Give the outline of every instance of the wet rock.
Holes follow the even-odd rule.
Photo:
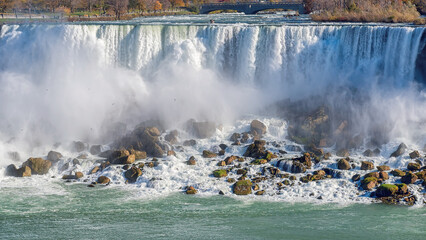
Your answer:
[[[220,178],[222,177],[226,177],[227,175],[227,171],[223,169],[219,169],[214,171],[213,172],[214,177]]]
[[[86,150],[86,144],[80,141],[74,141],[72,144],[72,150],[76,152],[81,152]]]
[[[346,149],[341,149],[337,151],[336,154],[337,156],[346,158],[347,157],[351,156],[350,155],[349,151]]]
[[[90,184],[86,187],[91,187],[91,188],[95,187],[95,184]]]
[[[416,182],[418,178],[416,175],[410,172],[408,173],[404,176],[401,178],[401,182],[407,184],[412,184]]]
[[[265,158],[267,153],[265,150],[265,147],[266,141],[262,140],[255,140],[254,143],[249,145],[244,154],[245,157],[260,158]]]
[[[212,137],[215,134],[216,130],[216,124],[212,122],[199,122],[191,121],[193,122],[189,123],[189,130],[198,138],[199,138],[203,139]]]
[[[202,156],[205,158],[212,158],[217,157],[217,154],[207,150],[204,150]]]
[[[83,177],[83,173],[81,172],[76,172],[75,174],[71,175],[64,175],[63,174],[62,179],[67,180],[74,180],[79,179]]]
[[[197,190],[192,186],[190,186],[188,187],[187,188],[185,192],[187,194],[192,195],[197,193],[199,191]]]
[[[124,173],[125,178],[127,179],[129,183],[133,183],[136,182],[138,177],[142,175],[142,170],[136,167],[132,167]]]
[[[165,136],[164,140],[172,144],[176,144],[178,141],[178,136],[179,134],[177,130],[174,130],[170,132]]]
[[[228,165],[232,164],[234,160],[237,160],[237,157],[233,155],[228,157],[224,160],[226,164],[227,165]]]
[[[294,161],[291,167],[291,172],[294,173],[302,173],[306,172],[306,166],[303,164],[297,161]]]
[[[362,161],[361,164],[361,170],[373,170],[374,168],[374,164],[371,162],[366,161]]]
[[[78,179],[82,178],[84,176],[82,172],[75,172],[75,177]]]
[[[221,195],[225,195],[223,191],[221,189],[218,194]]]
[[[265,159],[257,159],[253,160],[250,164],[255,165],[259,165],[266,164],[268,161]]]
[[[135,155],[133,154],[129,154],[131,155],[124,156],[117,158],[114,160],[113,160],[112,164],[131,164],[135,162]]]
[[[16,177],[17,173],[17,169],[15,165],[13,164],[11,164],[7,166],[5,173],[6,176],[9,176]]]
[[[280,170],[277,168],[272,167],[268,168],[268,169],[271,174],[271,175],[276,176],[280,173]]]
[[[279,150],[279,153],[282,154],[287,154],[287,152],[283,150]]]
[[[140,151],[132,149],[131,150],[130,148],[129,153],[135,156],[135,160],[146,159],[147,157],[147,153],[144,151]]]
[[[308,148],[307,146],[305,150],[308,152],[312,152],[314,155],[319,156],[323,156],[324,154],[324,153],[323,149],[319,148],[317,148],[314,144],[310,144]]]
[[[6,176],[19,177],[30,177],[31,175],[31,169],[27,166],[23,166],[20,168],[18,170],[14,164],[10,164],[6,169]]]
[[[51,167],[52,164],[53,163],[48,160],[44,160],[41,158],[30,158],[25,162],[24,162],[22,166],[27,166],[31,169],[31,173],[34,174],[38,175],[42,175],[47,173]]]
[[[97,166],[95,166],[90,172],[90,174],[93,174],[99,171],[101,169]]]
[[[420,164],[416,163],[408,163],[407,168],[409,170],[413,171],[417,171],[421,169],[421,168]]]
[[[187,162],[187,165],[196,165],[196,160],[194,156],[191,156]]]
[[[257,195],[264,195],[265,193],[265,191],[263,190],[259,190],[261,191],[258,191],[254,194]]]
[[[391,171],[391,173],[393,176],[397,176],[401,177],[406,175],[407,174],[403,171],[398,169],[395,169]]]
[[[389,171],[390,169],[390,167],[386,165],[383,165],[375,167],[379,170],[377,171]]]
[[[376,192],[376,196],[379,197],[387,197],[395,195],[398,191],[398,186],[391,184],[383,184],[377,188]]]
[[[233,183],[237,181],[233,178],[228,178],[227,181],[229,183]]]
[[[106,184],[110,183],[110,179],[108,177],[104,176],[100,176],[97,180],[97,183],[100,184]]]
[[[374,155],[373,151],[369,149],[368,149],[363,152],[363,156],[369,157],[373,157]]]
[[[411,159],[415,159],[420,157],[420,155],[419,151],[415,150],[416,151],[411,152],[409,155]]]
[[[92,155],[97,155],[101,153],[102,147],[101,145],[92,145],[89,150]]]
[[[80,160],[79,160],[76,158],[75,157],[72,161],[73,166],[80,165],[81,165]]]
[[[225,150],[219,150],[218,155],[221,156],[225,155]]]
[[[219,147],[222,149],[220,150],[225,150],[229,147],[225,144],[219,144]]]
[[[183,142],[183,146],[195,146],[196,144],[196,140],[192,139],[191,140],[187,140]]]
[[[380,173],[378,172],[371,172],[366,174],[365,174],[363,178],[367,178],[372,177],[379,179],[380,177]]]
[[[317,175],[321,177],[324,177],[326,174],[324,170],[316,170],[318,171],[314,171],[314,175]]]
[[[297,161],[301,163],[305,166],[306,166],[307,169],[310,169],[312,167],[312,163],[310,154],[308,153],[304,153],[303,156],[296,158],[291,159],[294,161]]]
[[[289,177],[289,180],[294,181],[297,179],[296,176],[293,175]]]
[[[340,159],[337,164],[338,169],[343,170],[349,170],[351,167],[349,163],[346,159]]]
[[[250,125],[250,130],[253,135],[257,136],[261,136],[266,133],[267,129],[266,125],[258,120],[253,120]]]
[[[374,188],[378,183],[378,182],[377,178],[373,177],[369,177],[364,179],[361,181],[361,188],[363,188],[365,190],[370,190]]]
[[[331,153],[327,152],[328,153],[325,153],[323,158],[326,160],[329,160],[331,157],[332,156]]]
[[[389,176],[387,172],[382,171],[380,172],[379,173],[379,178],[384,180],[388,180],[389,178]]]
[[[226,165],[225,161],[219,161],[217,165],[218,166],[226,166]]]
[[[234,194],[239,195],[247,195],[251,193],[252,189],[252,182],[249,180],[238,180],[234,185],[233,190]]]
[[[106,158],[110,158],[111,154],[115,151],[113,150],[107,150],[103,152],[102,152],[99,154],[98,155],[99,157]]]
[[[49,151],[49,152],[47,156],[47,160],[48,160],[54,163],[60,160],[63,156],[61,153],[54,151]]]
[[[167,156],[175,156],[176,158],[176,154],[175,151],[171,150],[167,151]]]
[[[230,138],[230,141],[234,142],[238,141],[241,137],[241,134],[239,133],[233,133]]]
[[[360,174],[356,174],[352,177],[352,181],[356,182],[360,180]]]
[[[246,175],[247,174],[247,170],[243,169],[237,169],[237,172],[235,172],[239,175]]]
[[[407,146],[403,143],[401,143],[398,147],[396,151],[392,153],[390,157],[398,157],[405,153],[405,152],[407,148]]]

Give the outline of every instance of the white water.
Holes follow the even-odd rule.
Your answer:
[[[208,120],[224,123],[225,128],[209,141],[202,141],[196,149],[189,148],[178,154],[178,158],[170,157],[157,169],[148,169],[137,185],[146,190],[152,189],[156,192],[171,192],[190,184],[196,185],[201,191],[213,193],[229,186],[224,182],[214,184],[208,175],[216,164],[200,158],[201,164],[194,169],[189,169],[184,163],[188,157],[226,141],[235,127],[248,129],[248,121],[235,121],[249,114],[256,114],[267,105],[286,98],[296,100],[319,95],[338,108],[346,108],[358,126],[355,130],[362,134],[382,125],[387,125],[392,141],[384,147],[382,156],[374,160],[377,164],[386,163],[394,167],[405,166],[408,160],[406,155],[396,160],[387,157],[402,139],[412,149],[421,149],[426,142],[426,103],[424,91],[414,82],[415,64],[424,28],[377,26],[286,26],[237,25],[228,24],[211,26],[171,25],[3,25],[0,35],[0,151],[3,157],[0,161],[0,168],[11,162],[6,152],[19,151],[23,161],[26,157],[46,154],[57,141],[63,143],[59,149],[66,152],[66,143],[77,139],[92,143],[107,143],[112,140],[111,127],[118,122],[125,122],[129,128],[144,120],[159,118],[166,122],[168,129],[179,127],[187,119]],[[324,183],[317,186],[297,186],[281,195],[286,199],[306,198],[312,190],[324,193],[324,199],[348,201],[357,198],[355,187],[345,180]],[[275,129],[278,133],[269,133],[268,138],[273,141],[286,141],[286,122],[262,115],[270,130]],[[348,88],[358,89],[366,99],[354,99],[346,102]],[[111,170],[105,173],[117,182],[123,182],[119,171]],[[152,183],[149,178],[160,174],[165,180]],[[243,154],[231,149],[227,154]],[[80,170],[87,171],[92,165],[88,164]],[[54,169],[51,174],[61,174]]]

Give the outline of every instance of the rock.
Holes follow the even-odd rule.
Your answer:
[[[7,153],[9,158],[14,161],[18,161],[17,162],[21,160],[21,158],[19,153],[15,151],[11,152],[9,152]]]
[[[345,158],[350,156],[349,151],[346,149],[341,149],[337,151],[336,154],[336,155],[340,157],[344,157]]]
[[[387,180],[389,179],[389,176],[387,172],[382,171],[378,173],[380,174],[379,175],[380,179]]]
[[[16,167],[13,163],[6,168],[6,176],[19,177],[30,177],[31,175],[31,170],[28,166],[24,166],[18,169]]]
[[[366,174],[365,174],[363,178],[367,178],[372,177],[379,179],[380,177],[380,173],[378,172],[371,172]]]
[[[110,179],[108,177],[104,176],[100,176],[97,180],[97,183],[102,184],[106,184],[110,183]]]
[[[253,135],[257,136],[261,136],[266,133],[267,129],[266,125],[263,123],[257,120],[253,120],[250,125],[250,130]]]
[[[366,161],[362,161],[361,164],[361,170],[373,170],[374,168],[374,164],[371,162]]]
[[[62,178],[64,180],[73,180],[77,179],[75,175],[63,175]]]
[[[369,177],[364,179],[361,181],[361,187],[365,190],[370,190],[372,189],[378,184],[377,180],[378,179],[373,177]]]
[[[261,191],[258,191],[254,194],[257,195],[264,195],[265,193],[265,191],[263,190],[259,190]]]
[[[167,150],[167,156],[175,156],[176,158],[176,154],[173,150],[169,150],[168,152]]]
[[[252,189],[252,184],[250,180],[238,180],[234,185],[233,190],[234,194],[239,195],[247,195],[251,193]]]
[[[239,133],[233,133],[230,138],[230,141],[234,142],[238,141],[241,137],[241,134]]]
[[[233,178],[228,178],[227,181],[229,183],[233,183],[237,181]]]
[[[79,179],[83,177],[83,173],[81,172],[75,172],[75,176],[78,180]]]
[[[219,150],[218,155],[221,156],[225,155],[225,150]]]
[[[136,167],[132,167],[124,173],[125,178],[127,179],[129,183],[133,183],[136,182],[138,177],[142,175],[142,170]]]
[[[343,170],[349,170],[351,167],[349,163],[346,159],[340,159],[337,164],[338,169]]]
[[[326,174],[324,170],[316,170],[318,171],[314,171],[314,175],[317,175],[321,177],[324,177]]]
[[[277,168],[276,168],[270,167],[272,168],[268,168],[268,169],[271,174],[271,175],[276,176],[280,173],[280,170]]]
[[[81,165],[79,160],[76,158],[75,157],[72,161],[72,163],[74,166],[79,165]]]
[[[187,162],[187,165],[196,165],[196,160],[194,156],[191,156]]]
[[[196,144],[196,140],[192,139],[191,140],[187,140],[183,142],[183,146],[195,146]]]
[[[118,158],[124,157],[125,156],[129,156],[130,154],[131,153],[127,150],[123,149],[119,150],[117,150],[110,152],[110,153],[108,157],[108,160],[112,161]]]
[[[217,154],[214,153],[210,151],[206,150],[204,150],[202,156],[205,158],[212,158],[217,157]]]
[[[247,170],[243,169],[237,169],[237,172],[235,172],[239,175],[246,175],[247,174]]]
[[[355,182],[360,180],[360,174],[356,174],[352,177],[352,181],[354,181]]]
[[[416,171],[420,170],[421,167],[420,164],[416,163],[408,163],[407,168],[407,169],[412,171]]]
[[[386,165],[383,165],[375,167],[379,170],[377,171],[389,171],[390,169],[390,167]]]
[[[265,159],[257,159],[253,160],[250,164],[255,165],[259,165],[266,164],[268,161]]]
[[[225,150],[224,151],[229,147],[225,144],[219,144],[219,148],[220,146],[221,150]]]
[[[224,161],[225,161],[226,165],[228,165],[232,164],[233,161],[237,159],[237,157],[232,155],[232,156],[227,157]]]
[[[25,162],[24,162],[22,166],[27,166],[31,169],[31,173],[33,174],[40,175],[46,174],[49,170],[52,164],[49,160],[44,160],[41,158],[30,158]]]
[[[304,153],[303,156],[296,158],[291,159],[294,161],[297,161],[301,163],[306,166],[307,169],[310,169],[312,165],[311,157],[309,153]]]
[[[401,178],[401,182],[407,184],[412,184],[416,182],[418,178],[416,175],[410,172],[408,173],[404,176]]]
[[[89,150],[92,155],[97,155],[101,153],[101,149],[102,149],[101,145],[93,145],[89,148],[91,149]]]
[[[194,135],[198,138],[199,138],[203,139],[212,137],[215,134],[216,130],[216,124],[212,122],[194,122],[196,121],[192,122],[192,131]]]
[[[279,153],[282,154],[287,154],[287,152],[283,150],[279,150]]]
[[[420,157],[420,155],[419,151],[415,150],[416,151],[411,152],[409,155],[411,159],[415,159]]]
[[[226,166],[226,165],[225,161],[219,161],[217,165],[218,166]]]
[[[90,174],[93,174],[99,171],[101,169],[97,166],[95,166],[90,172]]]
[[[306,172],[306,166],[303,164],[297,161],[294,161],[291,167],[291,172],[294,173],[302,173]]]
[[[197,193],[198,192],[193,186],[189,186],[189,188],[188,186],[185,192],[187,194],[192,195]]]
[[[86,187],[91,187],[92,188],[96,186],[94,184],[90,184]]]
[[[406,184],[402,183],[403,184],[396,184],[396,185],[398,188],[398,193],[401,194],[408,194],[408,186]]]
[[[17,170],[18,170],[14,164],[11,164],[7,166],[5,173],[6,176],[10,176],[15,177],[17,176]]]
[[[265,158],[267,154],[264,147],[266,143],[264,140],[255,140],[254,143],[249,145],[244,154],[245,157],[260,158]]]
[[[131,155],[124,156],[117,158],[114,160],[113,160],[112,164],[131,164],[135,162],[135,155],[133,154],[129,154]]]
[[[325,160],[329,160],[331,157],[332,156],[331,153],[328,152],[324,154],[324,158]]]
[[[80,154],[78,157],[77,155],[77,159],[83,159],[83,160],[88,158],[88,154],[84,153]]]
[[[395,195],[398,191],[398,186],[391,184],[383,184],[377,188],[376,192],[376,196],[379,197],[387,197]]]
[[[314,153],[314,155],[319,156],[323,156],[324,154],[324,153],[323,149],[319,148],[317,148],[314,144],[310,144],[309,147],[306,148],[306,151]]]
[[[48,160],[54,163],[55,162],[59,161],[63,156],[61,153],[53,151],[50,151],[47,156],[47,160]]]
[[[102,152],[99,154],[98,155],[99,157],[106,158],[110,158],[111,154],[115,151],[111,150],[107,150],[107,151]]]
[[[392,153],[390,157],[398,157],[405,153],[405,152],[407,148],[407,146],[403,143],[401,143],[398,147],[396,151]]]
[[[294,181],[297,179],[296,176],[293,175],[289,177],[289,180]]]
[[[132,149],[130,149],[129,153],[134,155],[135,156],[135,160],[146,159],[147,157],[147,153],[144,151],[140,151]]]
[[[169,132],[165,137],[164,139],[168,142],[172,144],[176,144],[178,142],[178,138],[177,140],[179,134],[177,130],[172,130],[174,131]]]
[[[225,195],[223,191],[221,189],[218,194],[221,195]]]
[[[213,175],[218,178],[225,177],[227,176],[227,171],[223,169],[221,169],[213,171]]]
[[[369,157],[373,157],[374,155],[373,151],[369,149],[367,149],[367,150],[363,152],[363,156]]]
[[[81,152],[86,150],[86,144],[80,141],[74,141],[72,144],[72,150],[76,152]]]
[[[405,172],[398,169],[395,169],[391,171],[391,173],[393,176],[397,176],[401,177],[406,175],[406,174]]]

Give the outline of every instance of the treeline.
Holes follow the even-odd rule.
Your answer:
[[[305,0],[305,4],[309,11],[311,11],[313,20],[322,21],[374,22],[412,22],[423,23],[425,19],[420,19],[420,14],[426,14],[426,0]]]

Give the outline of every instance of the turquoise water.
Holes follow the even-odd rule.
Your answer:
[[[136,197],[131,191],[108,187],[87,188],[86,185],[78,184],[53,183],[52,192],[60,188],[60,194],[30,194],[30,188],[1,188],[0,193],[0,239],[422,239],[425,235],[426,209],[401,206],[390,206],[379,204],[356,204],[350,205],[326,204],[322,205],[279,202],[245,201],[224,196],[213,196],[207,197],[178,194],[157,198]]]

